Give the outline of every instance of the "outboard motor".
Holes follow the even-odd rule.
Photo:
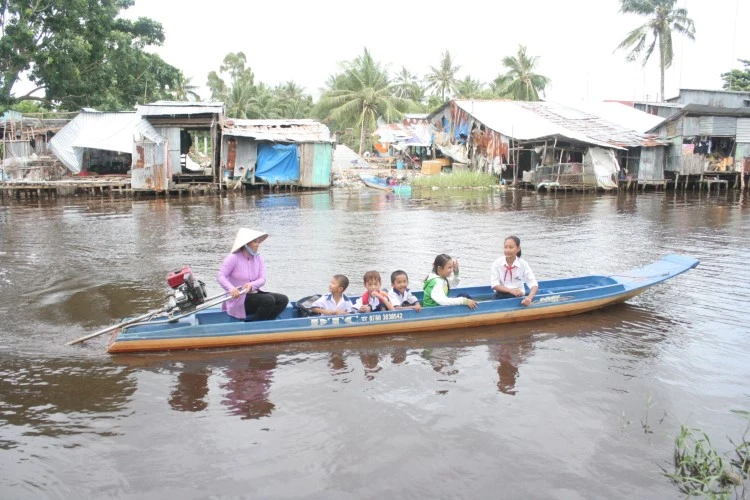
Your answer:
[[[168,284],[174,291],[168,298],[168,304],[171,309],[177,308],[182,311],[190,309],[204,303],[207,296],[205,285],[202,281],[196,280],[189,266],[184,266],[180,269],[169,273],[167,280]]]

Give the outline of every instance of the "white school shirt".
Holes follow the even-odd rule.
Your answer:
[[[418,300],[407,287],[403,295],[401,295],[393,288],[388,289],[388,295],[389,299],[395,308],[403,305],[412,306],[419,302]]]
[[[342,297],[337,304],[333,298],[333,294],[329,293],[316,300],[309,308],[320,308],[333,311],[344,310],[348,313],[354,313],[359,311],[354,307],[349,299],[346,295],[342,295]]]
[[[504,256],[494,261],[491,267],[491,289],[498,285],[502,285],[508,288],[521,289],[525,294],[524,282],[531,288],[539,285],[530,267],[526,261],[518,257],[514,260],[513,264],[508,267]]]
[[[368,294],[368,304],[371,308],[372,312],[381,304],[381,300],[371,294]],[[361,295],[354,304],[354,307],[358,312],[363,305],[362,300],[362,296]]]

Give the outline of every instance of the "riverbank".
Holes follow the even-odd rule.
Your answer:
[[[166,190],[132,188],[130,176],[95,176],[49,181],[34,181],[12,180],[0,181],[0,199],[35,199],[65,197],[154,197],[218,195],[228,192],[296,192],[304,189],[293,186],[260,185],[250,188],[237,178],[219,183],[212,182],[210,177],[182,175]],[[414,170],[394,170],[373,165],[372,168],[338,168],[332,174],[331,187],[345,187],[351,189],[361,189],[365,187],[360,180],[359,173],[384,178],[394,174],[399,180],[416,188],[439,189],[485,189],[502,187],[496,177],[490,174],[464,172],[424,175]],[[618,179],[618,189],[609,192],[626,191],[644,192],[649,191],[705,191],[710,194],[731,191],[749,192],[750,188],[748,174],[717,172],[706,172],[695,175],[679,175],[659,181],[639,181],[635,179]],[[605,190],[555,182],[538,185],[521,181],[514,188],[530,191],[564,192],[601,191]]]

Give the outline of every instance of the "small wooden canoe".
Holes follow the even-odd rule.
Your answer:
[[[670,254],[651,264],[622,274],[605,276],[596,275],[540,281],[538,294],[528,308],[521,305],[521,298],[495,299],[489,286],[451,289],[450,295],[467,293],[480,303],[475,311],[465,306],[444,306],[425,308],[418,312],[411,309],[337,316],[300,317],[291,303],[276,321],[246,322],[232,318],[218,308],[205,309],[175,321],[157,320],[129,325],[114,333],[107,349],[109,353],[205,348],[220,348],[277,342],[304,341],[319,339],[388,334],[400,334],[460,328],[466,328],[578,314],[625,301],[662,282],[697,266],[700,261],[687,256]],[[422,291],[414,293],[421,300]]]
[[[386,180],[375,176],[360,174],[359,176],[363,183],[368,187],[400,195],[408,196],[411,195],[411,186],[401,183],[393,185],[389,185]]]

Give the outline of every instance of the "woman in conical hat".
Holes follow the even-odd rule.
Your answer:
[[[264,259],[259,252],[260,245],[269,235],[264,232],[240,227],[230,253],[223,261],[217,277],[219,284],[232,295],[232,299],[228,300],[222,304],[222,309],[226,311],[230,316],[247,321],[254,321],[275,319],[284,310],[288,303],[288,297],[282,294],[267,292],[262,289],[266,281],[266,272]]]

